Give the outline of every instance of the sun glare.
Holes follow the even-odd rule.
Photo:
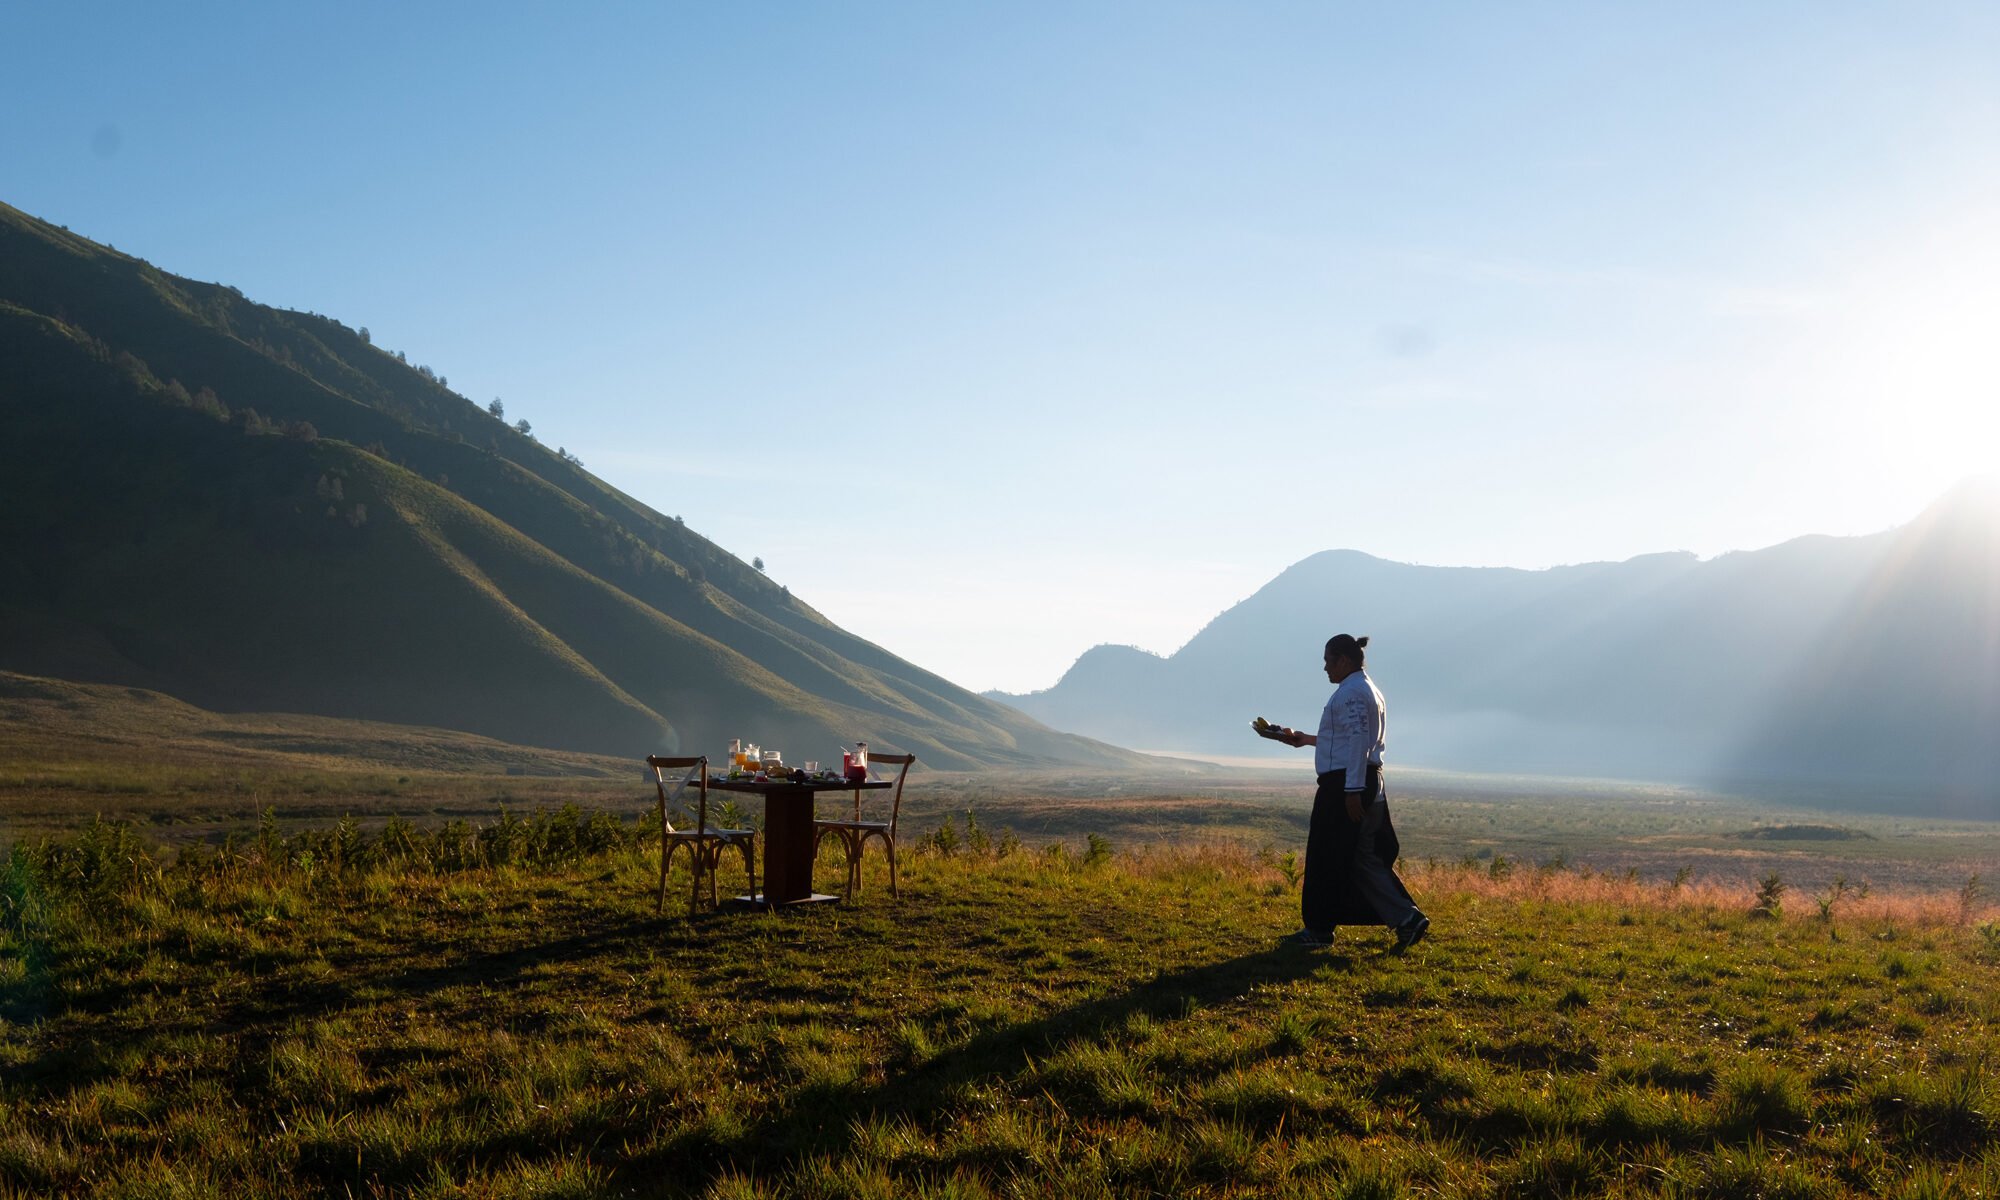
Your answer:
[[[1921,243],[1859,272],[1840,306],[1843,311],[1826,349],[1835,385],[1850,397],[1855,449],[1868,456],[1876,470],[1915,491],[1935,491],[1965,476],[2000,471],[2000,340],[1993,335],[2000,326],[2000,230],[1983,218],[1930,232]]]

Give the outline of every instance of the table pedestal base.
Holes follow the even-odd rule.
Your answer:
[[[773,901],[764,893],[760,892],[753,895],[741,894],[734,897],[732,902],[738,905],[758,909],[790,908],[795,906],[841,902],[842,896],[817,893],[811,893],[803,897]]]

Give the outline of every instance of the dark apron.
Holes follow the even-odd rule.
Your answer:
[[[1380,925],[1381,917],[1355,886],[1354,861],[1359,848],[1361,824],[1349,819],[1346,812],[1346,770],[1342,769],[1320,775],[1309,831],[1305,878],[1300,901],[1305,928],[1324,933],[1339,925]],[[1401,849],[1386,808],[1374,838],[1375,854],[1392,870]],[[1382,773],[1380,765],[1370,764],[1362,797],[1364,809],[1382,803]]]

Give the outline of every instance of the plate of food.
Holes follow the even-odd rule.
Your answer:
[[[1293,733],[1290,729],[1269,722],[1264,718],[1260,716],[1253,719],[1251,723],[1253,729],[1259,736],[1272,740],[1276,740],[1288,743]]]

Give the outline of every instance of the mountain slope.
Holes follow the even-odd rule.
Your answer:
[[[1830,768],[1855,784],[1889,796],[1905,793],[1911,779],[1925,781],[1950,795],[1986,800],[1990,815],[2000,816],[2000,478],[1964,483],[1898,532],[1868,584],[1847,597],[1811,652],[1791,672],[1729,763],[1734,772],[1755,778],[1823,777]]]
[[[153,688],[214,709],[307,712],[459,729],[522,743],[630,755],[679,747],[717,750],[736,733],[820,757],[857,737],[916,752],[931,765],[1132,762],[1131,754],[1048,729],[848,634],[726,551],[608,486],[334,320],[254,305],[232,289],[178,278],[0,205],[0,560],[0,669]]]
[[[1538,571],[1420,567],[1334,550],[1301,561],[1210,624],[1167,659],[1122,646],[1092,649],[1050,690],[1005,698],[1046,723],[1129,745],[1213,753],[1257,753],[1244,724],[1254,714],[1311,727],[1329,690],[1318,663],[1324,638],[1337,631],[1371,635],[1370,666],[1391,700],[1392,749],[1400,761],[1461,769],[1778,786],[1888,805],[1912,796],[1955,812],[2000,817],[2000,596],[2000,495],[1971,485],[1954,491],[1908,527],[1863,538],[1813,537],[1702,562],[1690,555],[1661,555]]]

